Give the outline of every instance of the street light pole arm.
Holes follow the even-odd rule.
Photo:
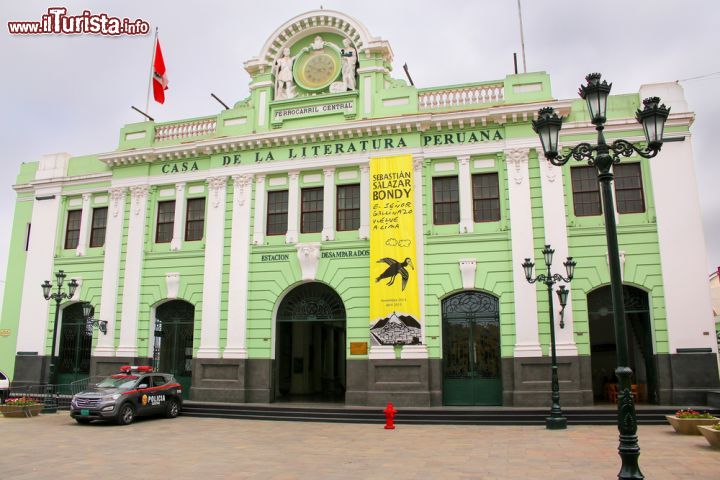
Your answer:
[[[557,273],[552,276],[553,283],[557,283],[561,282],[570,283],[571,281],[571,279],[563,277],[561,274],[557,274]]]
[[[563,166],[572,158],[578,161],[587,160],[592,164],[593,160],[593,152],[597,149],[589,143],[583,142],[572,148],[568,154],[563,156],[558,153],[557,156],[548,159],[554,166]]]
[[[627,140],[619,139],[613,142],[610,146],[610,148],[614,154],[613,157],[613,163],[618,164],[621,156],[630,157],[634,152],[644,158],[654,158],[659,152],[662,145],[650,145],[642,149],[640,149]]]

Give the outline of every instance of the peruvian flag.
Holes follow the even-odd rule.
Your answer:
[[[159,41],[159,39],[156,40],[155,53],[153,67],[153,79],[152,77],[154,100],[163,105],[165,99],[164,90],[168,90],[168,81],[166,73],[166,69]]]

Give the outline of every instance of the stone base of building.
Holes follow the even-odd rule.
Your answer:
[[[423,359],[377,360],[370,359],[366,360],[347,360],[347,387],[344,401],[348,405],[373,406],[385,406],[390,401],[397,407],[425,407],[442,405],[442,392],[441,359]]]
[[[142,357],[104,357],[92,356],[90,360],[90,368],[89,377],[102,377],[117,374],[121,366],[128,365],[140,366],[145,365],[152,365],[152,358]]]
[[[29,355],[18,354],[15,359],[15,363],[13,379],[13,385],[18,386],[44,384],[48,382],[50,367],[50,357],[33,354]]]
[[[720,389],[720,379],[718,375],[718,356],[714,353],[698,352],[694,353],[661,354],[656,355],[658,373],[659,399],[660,404],[680,406],[695,406],[706,405],[708,391]]]
[[[189,399],[197,401],[239,403],[269,403],[274,399],[272,395],[272,360],[256,359],[224,359],[194,358],[193,363],[192,385]]]
[[[550,357],[516,357],[514,358],[502,358],[503,406],[526,407],[543,407],[549,405],[552,391],[551,378],[552,374]],[[564,356],[557,357],[558,375],[561,397],[561,406],[593,406],[593,398],[591,374],[590,356]]]

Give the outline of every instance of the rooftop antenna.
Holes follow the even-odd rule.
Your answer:
[[[403,66],[403,68],[408,79],[412,87],[413,85],[414,87],[414,83],[410,75],[407,64],[406,62]]]
[[[213,98],[221,104],[227,110],[229,110],[231,108],[226,104],[213,93],[211,91],[211,97]]]
[[[139,113],[145,117],[150,121],[154,121],[154,118],[148,115],[148,114],[132,105],[131,104],[131,108]]]
[[[527,73],[525,52],[524,39],[521,6],[521,0],[517,0],[519,17],[520,30],[521,44],[521,49],[523,64],[523,73]]]

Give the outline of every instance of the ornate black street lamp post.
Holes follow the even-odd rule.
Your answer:
[[[62,286],[67,275],[63,270],[59,270],[55,275],[56,279],[57,292],[52,292],[53,285],[47,279],[41,286],[43,291],[43,295],[46,300],[54,300],[56,304],[54,319],[52,342],[48,383],[52,385],[55,381],[56,356],[55,356],[60,305],[65,299],[69,299],[73,297],[78,285],[76,279],[71,279],[68,285],[68,293],[62,292]]]
[[[86,336],[93,336],[93,328],[97,326],[98,330],[105,335],[107,334],[107,321],[94,318],[95,309],[93,305],[89,302],[82,302],[83,318],[84,316],[86,327]]]
[[[635,154],[645,158],[651,158],[657,155],[662,146],[664,128],[670,109],[660,104],[659,97],[650,97],[643,101],[644,108],[637,111],[636,118],[643,128],[647,144],[644,148],[638,148],[628,141],[619,139],[607,145],[603,133],[606,116],[607,99],[612,85],[602,80],[600,74],[594,73],[586,77],[587,85],[580,86],[579,95],[586,100],[592,123],[597,131],[597,144],[581,143],[574,147],[563,157],[559,152],[558,143],[563,117],[557,115],[551,107],[540,108],[538,120],[533,121],[533,128],[540,138],[545,157],[554,165],[563,166],[571,157],[578,161],[587,160],[589,165],[597,167],[598,180],[601,191],[607,241],[618,365],[616,371],[619,387],[618,411],[619,451],[622,463],[618,479],[643,479],[638,462],[640,451],[637,438],[637,419],[631,389],[631,370],[628,365],[628,346],[620,263],[612,188],[613,177],[612,166],[620,162],[622,156],[628,157]]]
[[[535,264],[527,257],[522,265],[527,281],[531,284],[537,282],[544,283],[547,287],[549,311],[551,349],[552,379],[552,392],[551,396],[552,402],[550,416],[546,418],[546,429],[567,429],[567,419],[563,416],[560,404],[560,397],[556,351],[556,346],[553,305],[553,286],[560,281],[568,283],[572,281],[576,262],[569,256],[564,264],[566,270],[567,278],[560,275],[551,273],[551,267],[554,251],[548,244],[542,251],[547,269],[547,274],[543,274],[533,277],[533,269]],[[566,304],[569,290],[565,290],[565,286],[561,286],[557,293],[563,310]],[[565,323],[560,323],[561,329]]]

